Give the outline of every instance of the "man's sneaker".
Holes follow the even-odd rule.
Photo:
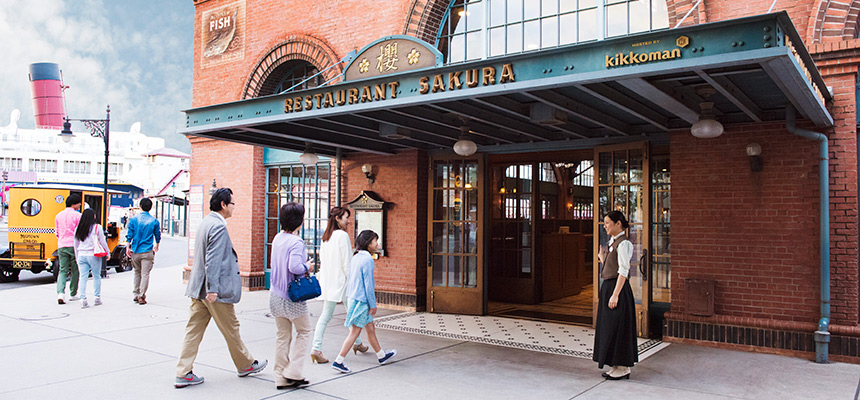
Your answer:
[[[351,372],[349,368],[343,363],[332,362],[331,368],[342,373],[347,373]]]
[[[96,296],[98,297],[95,297],[94,305],[97,306],[98,306],[103,304],[101,299],[100,296]]]
[[[238,377],[245,377],[251,374],[259,372],[263,370],[267,365],[267,360],[264,360],[262,363],[256,360],[255,360],[249,368],[238,372]]]
[[[175,388],[182,388],[193,385],[197,385],[203,383],[205,378],[199,377],[195,375],[190,371],[185,377],[175,377]]]
[[[387,363],[390,359],[394,357],[397,353],[396,349],[391,349],[393,350],[386,351],[385,356],[381,358],[378,359],[379,364],[383,365]]]
[[[66,303],[65,294],[63,293],[59,293],[57,299],[58,304],[62,305]]]
[[[68,298],[69,301],[75,301],[80,299],[80,297],[76,295],[74,295]]]
[[[88,303],[86,299],[83,299],[81,303],[81,308],[84,309],[89,307]]]
[[[145,296],[142,296],[137,299],[137,303],[140,305],[144,305],[147,304],[147,300],[146,302]]]

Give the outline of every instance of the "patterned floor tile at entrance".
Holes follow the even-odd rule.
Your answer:
[[[412,312],[392,315],[376,319],[375,323],[378,328],[452,339],[469,341],[582,358],[591,359],[593,352],[594,329],[589,327],[550,323],[490,316],[480,316],[418,312]],[[641,361],[669,345],[659,340],[639,338],[639,360]]]

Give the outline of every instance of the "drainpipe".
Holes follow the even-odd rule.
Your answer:
[[[830,317],[830,230],[829,221],[830,217],[829,208],[829,163],[828,138],[823,134],[796,127],[796,112],[793,106],[787,105],[786,130],[796,135],[819,142],[820,214],[820,272],[821,316],[818,326],[818,330],[813,334],[816,345],[816,363],[828,363],[830,335],[829,331]]]
[[[335,203],[336,207],[341,207],[341,185],[342,163],[342,150],[339,146],[336,149],[336,188],[335,195],[336,199]]]

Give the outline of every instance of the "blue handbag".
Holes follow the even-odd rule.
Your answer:
[[[288,288],[288,293],[289,299],[293,302],[299,302],[304,301],[318,297],[321,295],[321,288],[317,278],[308,274],[307,266],[305,268],[305,274],[300,276],[296,275],[293,281],[290,282]]]

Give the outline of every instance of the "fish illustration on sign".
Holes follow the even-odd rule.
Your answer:
[[[211,57],[224,53],[234,38],[236,30],[236,20],[239,9],[237,8],[230,17],[213,18],[209,22],[209,31],[211,35],[205,46],[204,53],[204,57]]]

